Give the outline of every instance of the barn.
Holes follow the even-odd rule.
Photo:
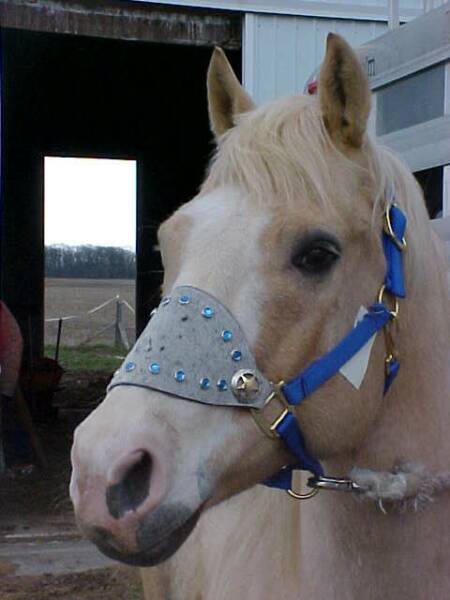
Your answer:
[[[416,35],[414,25],[386,34],[391,28],[414,19],[432,4],[411,0],[386,3],[369,0],[337,3],[299,0],[195,1],[130,1],[38,0],[34,2],[0,0],[1,47],[2,166],[1,177],[1,295],[20,324],[25,343],[24,357],[39,357],[43,351],[44,276],[43,211],[44,156],[131,158],[137,160],[137,241],[136,328],[141,331],[156,300],[161,276],[155,237],[157,226],[172,210],[195,194],[212,148],[205,99],[205,73],[212,46],[222,46],[256,102],[300,91],[322,58],[326,35],[330,30],[344,35],[355,48],[386,33],[379,43],[369,45],[365,57],[378,101],[377,128],[388,144],[401,152],[432,189],[443,195],[442,165],[449,160],[445,141],[448,137],[448,47],[445,31],[447,19],[434,18],[441,28],[440,36],[423,34],[417,57],[398,51],[399,47],[409,48],[406,37]],[[391,123],[402,115],[390,114],[390,104],[400,93],[410,97],[409,85],[424,92],[431,117],[422,111],[420,102],[411,109],[410,120]],[[421,139],[424,131],[428,137],[427,159],[422,162]],[[424,115],[421,125],[414,124],[415,110]],[[440,137],[440,153],[433,149],[436,131]],[[434,85],[440,85],[439,97],[427,92]]]

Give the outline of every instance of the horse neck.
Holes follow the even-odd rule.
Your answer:
[[[450,542],[450,531],[441,525],[450,518],[450,495],[448,491],[439,494],[418,513],[410,510],[400,515],[387,505],[388,515],[383,514],[376,503],[371,501],[357,502],[350,494],[322,491],[315,499],[301,506],[302,554],[300,564],[307,592],[318,599],[333,597],[344,598],[363,597],[372,600],[379,598],[446,598],[450,592],[450,577],[442,552]],[[433,472],[450,469],[450,407],[448,369],[450,332],[448,310],[447,259],[440,250],[438,241],[430,234],[423,239],[407,263],[408,299],[402,302],[399,327],[395,337],[401,360],[401,371],[384,400],[377,420],[362,446],[348,455],[325,462],[325,469],[330,475],[346,475],[353,465],[378,470],[389,470],[400,461],[420,463]],[[318,576],[317,564],[322,565]]]
[[[399,322],[393,333],[401,362],[401,371],[384,400],[378,421],[367,437],[366,442],[352,458],[370,468],[391,468],[396,461],[403,460],[419,462],[432,469],[450,469],[450,442],[448,434],[450,427],[450,383],[448,375],[448,364],[450,357],[450,335],[448,265],[441,243],[431,230],[417,240],[411,239],[411,245],[415,244],[413,255],[406,259],[407,299],[401,303]]]

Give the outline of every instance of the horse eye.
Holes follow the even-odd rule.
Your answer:
[[[307,273],[314,274],[320,274],[330,269],[333,264],[340,256],[339,249],[331,242],[324,240],[319,240],[307,245],[295,254],[292,261],[296,267]]]

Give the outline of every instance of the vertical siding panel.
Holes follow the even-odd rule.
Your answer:
[[[350,19],[335,19],[316,17],[295,17],[260,14],[255,16],[254,23],[253,61],[254,61],[252,89],[255,102],[260,103],[276,97],[303,91],[305,83],[312,73],[317,69],[324,57],[326,38],[330,31],[343,35],[355,48],[387,31],[387,23],[365,21]]]
[[[295,54],[296,46],[296,20],[289,17],[280,17],[277,18],[276,35],[276,46],[275,50],[277,67],[276,72],[276,84],[275,91],[277,96],[290,95],[295,92],[296,82],[296,58]]]
[[[297,60],[296,83],[296,89],[301,92],[303,91],[305,82],[316,66],[315,31],[315,19],[301,17],[297,19]]]
[[[275,49],[276,39],[276,17],[259,15],[258,18],[257,34],[258,38],[257,42],[259,63],[257,66],[257,76],[259,80],[257,86],[258,102],[263,102],[271,98],[276,97],[276,71],[279,67],[276,63],[276,53]]]

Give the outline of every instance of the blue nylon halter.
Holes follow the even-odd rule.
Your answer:
[[[282,392],[289,405],[298,406],[311,394],[338,372],[370,339],[373,335],[385,327],[394,317],[392,310],[387,307],[381,294],[379,301],[369,306],[367,314],[363,318],[333,349],[311,364],[296,377],[283,385]],[[383,288],[395,299],[404,298],[406,294],[404,278],[403,257],[404,238],[407,221],[406,216],[400,208],[393,204],[386,211],[388,230],[383,230],[382,240],[386,263],[386,270]],[[288,490],[292,489],[292,475],[294,470],[303,470],[311,472],[316,478],[324,475],[323,466],[308,451],[297,419],[292,412],[287,412],[277,425],[275,431],[298,461],[297,465],[285,468],[263,483],[268,486]],[[387,393],[399,370],[400,364],[397,358],[391,357],[386,366],[384,393]]]

